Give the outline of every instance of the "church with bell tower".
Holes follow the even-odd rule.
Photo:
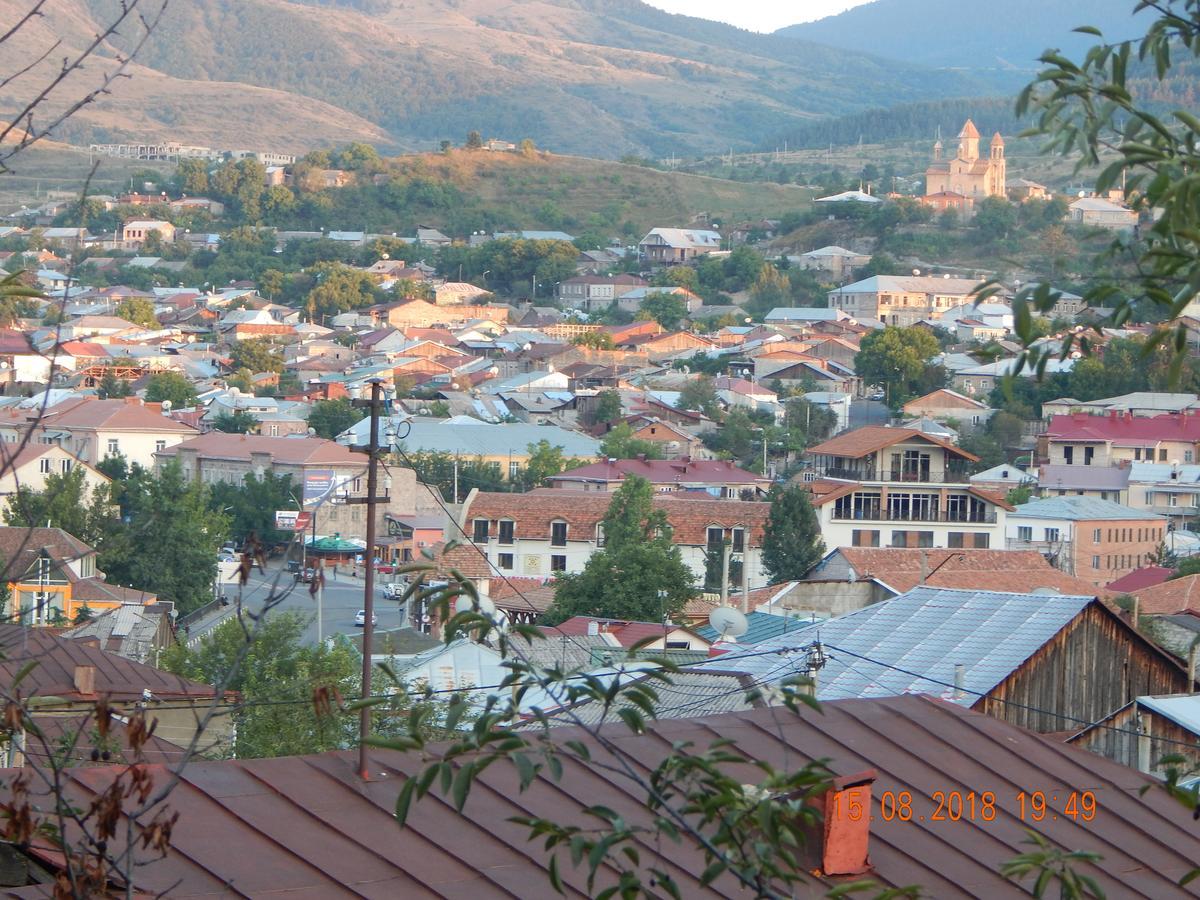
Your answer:
[[[967,207],[987,197],[1007,197],[1006,168],[1003,139],[998,131],[991,138],[987,157],[980,157],[981,136],[973,122],[968,118],[959,134],[957,154],[950,158],[943,158],[943,144],[939,138],[934,144],[933,159],[926,172],[926,199],[946,198],[954,194],[965,199]]]

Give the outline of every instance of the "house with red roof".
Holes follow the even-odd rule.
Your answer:
[[[1131,413],[1113,410],[1101,416],[1083,412],[1053,416],[1037,443],[1037,452],[1041,462],[1060,465],[1107,466],[1137,461],[1180,464],[1200,463],[1200,414],[1187,410],[1155,416],[1136,416]]]
[[[643,644],[641,649],[654,650],[672,649],[707,651],[712,643],[690,627],[657,623],[623,621],[584,616],[575,616],[555,626],[543,629],[551,640],[562,637],[599,636],[613,648],[627,651],[633,649],[640,642],[651,638],[650,643]]]
[[[701,492],[724,499],[738,499],[748,494],[752,499],[764,495],[772,487],[770,478],[744,470],[726,460],[700,460],[689,458],[666,460],[651,460],[640,456],[633,459],[608,460],[575,468],[551,477],[549,481],[553,488],[581,491],[611,492],[620,487],[628,475],[636,475],[649,481],[656,492]]]
[[[605,543],[602,524],[612,499],[607,494],[540,488],[523,494],[471,491],[463,505],[458,522],[478,550],[501,575],[542,578],[582,571],[591,555]],[[662,491],[653,497],[654,507],[665,512],[672,529],[672,539],[699,582],[703,582],[711,559],[728,543],[731,549],[730,584],[735,589],[744,583],[750,590],[769,583],[761,562],[762,535],[770,505],[764,502],[720,500]]]

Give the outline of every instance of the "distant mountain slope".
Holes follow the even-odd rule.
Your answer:
[[[76,140],[99,128],[109,137],[170,137],[202,144],[236,147],[266,143],[298,149],[329,143],[330,131],[399,148],[429,147],[436,139],[462,140],[470,129],[515,140],[528,137],[555,151],[616,158],[628,153],[655,155],[748,148],[793,123],[898,103],[981,92],[981,85],[968,77],[663,13],[635,0],[191,0],[171,4],[161,30],[143,51],[134,78],[80,119],[66,136]],[[26,46],[7,48],[33,57],[54,34],[68,47],[80,45],[118,0],[52,0],[38,40],[22,32]],[[11,21],[28,0],[0,0],[0,21]],[[13,108],[12,84],[0,92],[0,115]],[[323,119],[337,119],[336,129],[320,125]],[[227,103],[198,102],[221,96]]]
[[[1132,16],[1136,0],[898,0],[876,0],[834,16],[781,29],[774,34],[923,65],[997,71],[1035,69],[1037,57],[1048,47],[1057,47],[1075,58],[1095,42],[1095,37],[1073,33],[1074,28],[1088,24],[1100,28],[1108,39],[1130,39],[1145,30]]]

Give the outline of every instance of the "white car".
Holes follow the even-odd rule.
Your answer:
[[[366,610],[359,610],[356,615],[355,620],[355,626],[365,627],[366,617]],[[373,614],[372,617],[372,626],[374,627],[378,624],[378,620],[377,616]]]

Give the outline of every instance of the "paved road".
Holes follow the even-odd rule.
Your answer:
[[[304,644],[314,644],[318,641],[317,599],[309,593],[309,585],[295,581],[295,577],[279,564],[272,564],[264,574],[256,569],[241,591],[241,601],[246,609],[258,611],[272,593],[283,598],[275,607],[275,611],[297,611],[312,618],[303,636]],[[329,569],[321,600],[321,635],[326,638],[335,633],[354,634],[360,630],[355,623],[356,613],[363,608],[363,580],[345,571],[335,575]],[[398,627],[402,622],[397,603],[382,599],[381,586],[390,576],[377,576],[375,609],[378,629]],[[207,621],[193,627],[189,636],[193,640],[220,622]],[[237,600],[236,587],[227,591],[229,599]]]

